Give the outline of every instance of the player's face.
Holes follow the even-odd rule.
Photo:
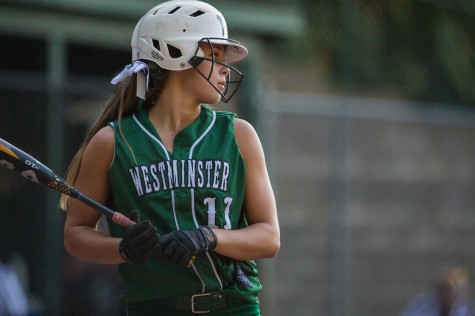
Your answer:
[[[201,103],[212,104],[218,103],[221,99],[221,95],[218,91],[224,93],[227,86],[226,80],[230,70],[225,64],[224,56],[226,47],[222,45],[211,45],[206,42],[204,42],[199,44],[204,54],[204,59],[197,67],[197,69],[202,75],[193,69],[191,69],[193,73],[193,77],[190,88],[197,96]]]

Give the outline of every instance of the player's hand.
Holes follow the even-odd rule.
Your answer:
[[[190,265],[194,257],[198,254],[212,250],[217,246],[217,237],[209,226],[200,226],[199,228],[191,230],[174,231],[165,235],[161,236],[160,241],[162,249],[162,255],[167,259],[179,267],[186,267]]]
[[[136,223],[138,223],[126,229],[123,238],[120,243],[119,250],[122,257],[127,263],[142,264],[152,257],[156,259],[161,258],[160,239],[157,233],[157,231],[148,220],[141,221],[137,210],[132,210],[128,217]]]

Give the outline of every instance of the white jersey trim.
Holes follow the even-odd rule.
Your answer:
[[[190,149],[189,155],[189,159],[193,159],[193,152],[195,148],[209,132],[214,125],[216,120],[216,112],[212,110],[213,117],[211,122],[207,129],[203,132],[203,133],[193,144]],[[196,227],[197,229],[199,226],[198,222],[196,218],[196,217],[194,193],[194,189],[193,188],[189,191],[191,191],[191,206],[193,219]],[[219,276],[213,261],[209,254],[210,253],[206,253],[207,258],[211,265],[216,278],[218,281],[220,285],[220,290],[224,289],[223,288],[223,285],[221,280]],[[202,291],[203,293],[206,292],[206,288],[203,288]]]
[[[170,159],[168,151],[162,142],[149,131],[145,128],[137,118],[135,114],[133,114],[132,117],[138,126],[151,138],[162,148],[168,161],[170,161]],[[194,142],[190,149],[189,155],[189,159],[192,159],[194,149],[203,139],[209,132],[214,125],[216,120],[216,112],[212,111],[213,116],[210,124],[200,137]],[[205,253],[211,265],[216,278],[220,285],[220,291],[224,288],[220,277],[219,276],[213,261],[209,253]],[[174,191],[172,188],[171,193],[173,214],[177,231],[180,230],[175,207],[175,196]],[[194,198],[194,189],[191,189],[191,205],[193,220],[197,229],[199,226],[196,217]],[[206,284],[202,278],[200,274],[194,264],[192,264],[192,267],[202,284],[202,293],[206,292]]]
[[[163,150],[168,161],[170,161],[170,159],[168,151],[162,142],[146,129],[140,122],[137,118],[135,114],[132,115],[132,116],[134,120],[141,129],[151,138],[160,145],[160,146]],[[180,230],[180,227],[177,218],[175,206],[175,196],[173,188],[171,191],[172,207],[175,223],[177,230]]]

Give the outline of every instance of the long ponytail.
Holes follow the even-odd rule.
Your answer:
[[[74,185],[77,178],[84,153],[91,140],[96,133],[110,122],[118,119],[118,127],[121,137],[127,142],[123,136],[120,123],[122,118],[133,114],[137,109],[140,99],[136,97],[136,74],[118,83],[117,87],[114,93],[107,103],[101,115],[93,125],[89,131],[79,149],[76,153],[67,170],[65,178],[67,183]],[[169,71],[159,67],[154,63],[148,62],[151,76],[152,79],[149,84],[149,91],[147,95],[147,101],[143,101],[143,107],[148,108],[154,105],[157,99],[164,87]],[[59,205],[62,210],[67,211],[70,196],[63,194],[60,200]],[[132,148],[129,145],[129,148],[133,154]]]

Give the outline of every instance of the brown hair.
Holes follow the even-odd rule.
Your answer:
[[[66,182],[73,186],[77,178],[84,152],[94,135],[101,129],[114,120],[118,120],[118,129],[121,136],[128,145],[128,143],[122,133],[121,126],[121,121],[122,117],[130,116],[135,112],[138,106],[140,99],[136,97],[136,74],[131,77],[128,77],[119,83],[114,93],[107,103],[100,116],[90,129],[79,149],[71,162],[66,173]],[[169,71],[159,67],[155,63],[144,61],[148,64],[150,73],[149,87],[146,98],[142,105],[143,109],[148,109],[154,105],[160,94],[165,86]],[[62,210],[67,210],[69,200],[69,196],[62,194],[59,205]],[[129,147],[133,156],[133,150],[129,145]]]

